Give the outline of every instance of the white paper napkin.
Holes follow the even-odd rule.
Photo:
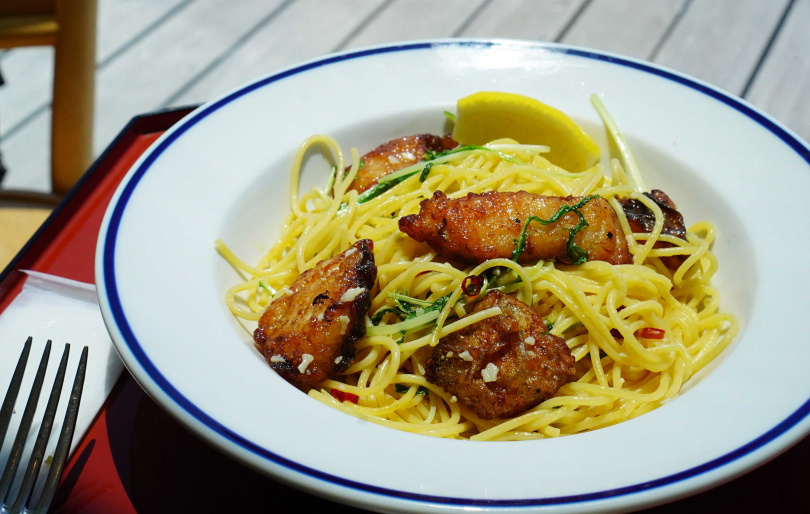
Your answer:
[[[62,423],[79,360],[84,346],[89,346],[87,371],[71,451],[74,450],[94,419],[121,373],[123,365],[114,349],[102,319],[93,285],[26,270],[27,276],[21,292],[0,315],[0,399],[4,397],[25,342],[29,336],[34,337],[26,371],[8,431],[0,453],[0,465],[4,465],[10,452],[46,342],[52,340],[49,364],[33,424],[29,433],[25,452],[20,467],[26,466],[32,449],[66,343],[70,343],[70,354],[60,402],[46,455],[52,456]]]

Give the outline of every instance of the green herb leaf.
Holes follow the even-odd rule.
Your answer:
[[[576,213],[579,218],[578,224],[569,230],[569,236],[566,246],[567,255],[572,264],[578,265],[587,261],[588,255],[587,251],[575,244],[573,240],[577,233],[589,226],[579,209],[591,200],[600,196],[596,195],[591,195],[583,198],[577,203],[573,205],[564,205],[550,218],[546,220],[535,216],[531,216],[525,221],[518,239],[515,241],[516,245],[512,255],[512,260],[517,262],[524,251],[526,242],[528,235],[527,231],[529,224],[533,221],[546,225],[556,222],[565,215],[571,212]]]
[[[424,182],[428,176],[430,172],[433,165],[433,163],[428,163],[423,169],[419,177],[419,182]]]
[[[408,384],[396,383],[395,388],[396,392],[400,394],[405,394],[409,391],[411,386],[407,385]],[[429,391],[426,387],[419,385],[415,394],[420,395],[425,395],[429,393]]]
[[[509,155],[488,147],[477,145],[464,145],[442,152],[437,152],[429,150],[425,155],[424,160],[428,160],[431,161],[448,156],[459,153],[473,150],[477,150],[494,153],[496,154],[504,160],[513,163],[522,164],[520,161]]]
[[[396,308],[386,307],[388,308],[383,308],[377,311],[372,317],[370,321],[375,326],[379,324],[385,314],[390,312],[395,314],[399,317],[399,313]]]
[[[434,164],[440,164],[440,162],[432,162],[441,159],[450,160],[445,158],[453,154],[467,151],[476,150],[491,152],[497,154],[504,160],[518,164],[522,164],[520,161],[508,155],[493,149],[482,146],[469,145],[460,147],[444,152],[428,151],[425,155],[423,162],[428,161],[427,166],[416,168],[412,166],[407,167],[389,174],[383,177],[373,186],[358,196],[357,204],[362,204],[379,196],[398,184],[415,174],[420,173],[420,180],[424,181],[430,171],[430,167]]]
[[[447,303],[452,293],[450,293],[432,302],[411,297],[403,293],[395,292],[388,295],[393,300],[395,304],[398,316],[403,320],[411,319],[415,317],[426,313],[443,309]]]
[[[393,187],[400,182],[409,177],[405,176],[399,179],[381,183],[379,182],[359,195],[356,203],[360,204],[364,203],[382,194]]]

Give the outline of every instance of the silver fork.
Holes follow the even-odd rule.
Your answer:
[[[48,340],[34,380],[33,386],[27,402],[13,446],[0,481],[0,514],[16,513],[45,513],[51,503],[62,472],[68,456],[79,408],[87,363],[88,347],[84,347],[74,382],[62,428],[46,480],[38,501],[32,506],[32,493],[44,457],[44,453],[51,433],[65,375],[69,353],[70,345],[66,344],[44,415],[25,474],[16,497],[13,501],[9,498],[25,444],[32,422],[40,395],[50,354],[51,341]],[[0,448],[5,439],[14,406],[21,384],[33,338],[29,337],[24,346],[0,411]]]

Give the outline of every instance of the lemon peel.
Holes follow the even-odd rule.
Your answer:
[[[547,145],[551,150],[543,156],[552,163],[571,172],[578,172],[590,168],[598,162],[600,157],[600,148],[580,126],[565,114],[557,109],[530,97],[512,93],[500,92],[478,92],[458,100],[455,124],[452,137],[462,145],[483,145],[491,141],[504,138],[511,138],[523,144]]]

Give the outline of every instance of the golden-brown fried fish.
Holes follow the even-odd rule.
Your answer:
[[[429,134],[419,134],[392,140],[381,145],[360,158],[361,166],[350,188],[362,193],[377,184],[380,178],[391,173],[422,161],[428,151],[443,152],[455,148],[458,144],[449,135],[442,137]]]
[[[342,253],[320,262],[314,267],[302,273],[290,288],[291,292],[276,299],[267,307],[254,334],[254,340],[260,346],[269,366],[291,383],[302,388],[314,386],[348,368],[354,356],[354,342],[365,334],[364,318],[371,304],[371,290],[376,279],[376,268],[372,251],[373,243],[368,239],[359,241]]]
[[[459,402],[483,420],[515,416],[553,396],[561,386],[575,378],[574,359],[563,338],[545,333],[544,322],[527,304],[493,289],[475,307],[475,312],[496,306],[501,308],[502,314],[476,323],[440,339],[426,363],[426,379],[456,396]]]
[[[686,231],[683,217],[672,200],[662,190],[654,190],[644,195],[653,200],[661,209],[664,220],[662,234],[672,235],[686,240]],[[618,199],[633,233],[651,233],[656,222],[654,212],[637,200],[628,198]],[[665,266],[672,269],[676,269],[686,260],[686,256],[679,255],[662,257],[661,259]],[[672,244],[660,241],[655,244],[656,248],[672,247]]]
[[[427,243],[441,255],[448,259],[476,263],[495,258],[511,258],[522,233],[525,221],[532,216],[547,220],[565,206],[573,206],[583,201],[583,197],[561,197],[536,195],[525,191],[472,193],[457,199],[449,199],[440,191],[436,191],[433,197],[422,201],[420,213],[399,218],[399,229],[416,240]],[[626,240],[615,212],[605,198],[595,197],[586,202],[579,210],[589,225],[577,233],[572,242],[587,253],[587,260],[597,260],[617,264],[633,263]],[[580,222],[576,212],[569,212],[547,226],[534,220],[528,224],[525,234],[525,249],[519,257],[520,263],[529,263],[544,259],[556,259],[565,263],[571,263],[568,244],[569,231]]]

